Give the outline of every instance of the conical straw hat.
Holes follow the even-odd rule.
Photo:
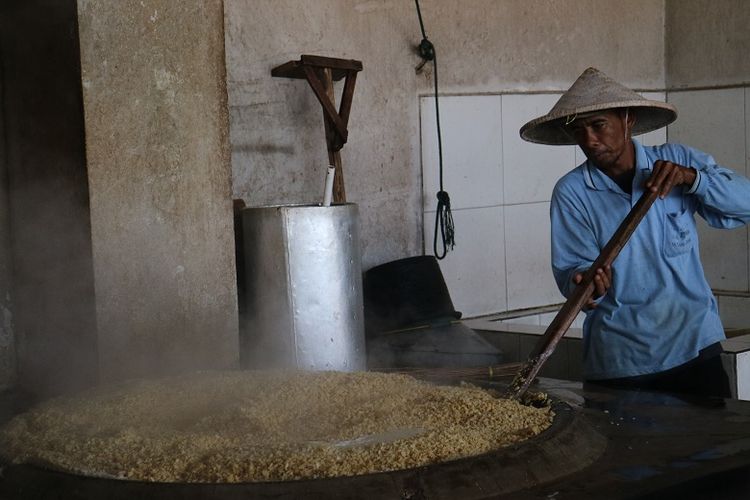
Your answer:
[[[530,121],[520,128],[520,135],[525,141],[554,145],[570,145],[576,143],[564,130],[564,122],[574,120],[576,115],[615,108],[629,108],[637,117],[632,132],[634,136],[652,131],[667,125],[675,120],[677,116],[676,107],[666,103],[647,99],[610,78],[596,68],[588,68],[560,98],[548,114]]]

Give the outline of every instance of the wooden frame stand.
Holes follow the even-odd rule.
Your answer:
[[[340,59],[310,55],[301,55],[300,61],[290,61],[272,69],[272,76],[307,80],[323,109],[326,141],[330,165],[335,166],[335,172],[333,190],[333,203],[344,203],[346,200],[340,151],[347,140],[348,132],[347,126],[350,113],[357,72],[363,70],[361,61]],[[338,111],[336,109],[333,82],[345,78],[345,83]]]

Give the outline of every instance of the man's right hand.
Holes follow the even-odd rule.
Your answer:
[[[657,160],[653,166],[652,174],[645,183],[645,187],[651,191],[659,193],[660,198],[664,199],[674,186],[692,186],[696,179],[697,173],[696,169],[691,167],[685,167],[669,161]]]
[[[611,286],[612,280],[612,273],[611,266],[608,265],[604,267],[597,269],[593,282],[594,286],[594,292],[584,307],[585,310],[597,308],[597,300],[604,295]],[[572,280],[574,284],[578,285],[583,280],[583,273],[577,273]]]

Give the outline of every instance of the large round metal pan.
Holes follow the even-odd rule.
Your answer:
[[[539,435],[526,441],[485,454],[417,468],[347,477],[279,482],[247,483],[157,483],[90,477],[52,470],[29,464],[0,464],[0,499],[22,499],[130,500],[135,499],[183,500],[212,499],[272,499],[276,500],[307,499],[474,499],[491,498],[555,480],[586,468],[600,457],[606,447],[606,439],[594,429],[585,417],[564,402],[556,401],[552,403],[555,414],[552,425]]]

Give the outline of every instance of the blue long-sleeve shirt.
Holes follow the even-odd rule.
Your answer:
[[[585,162],[561,178],[554,189],[551,202],[552,266],[555,279],[562,293],[567,297],[574,288],[572,276],[589,268],[643,192],[644,181],[650,176],[654,162],[660,159],[695,168],[699,174],[692,188],[675,187],[665,199],[657,199],[613,264],[612,286],[594,309],[587,312],[583,328],[584,356],[584,377],[593,380],[634,376],[663,371],[679,365],[697,356],[700,349],[725,338],[715,299],[705,278],[699,255],[699,248],[694,213],[699,213],[712,227],[735,228],[750,221],[750,180],[716,164],[712,157],[700,151],[679,144],[645,147],[635,140],[636,168],[631,194],[627,194],[610,178],[589,162]]]

